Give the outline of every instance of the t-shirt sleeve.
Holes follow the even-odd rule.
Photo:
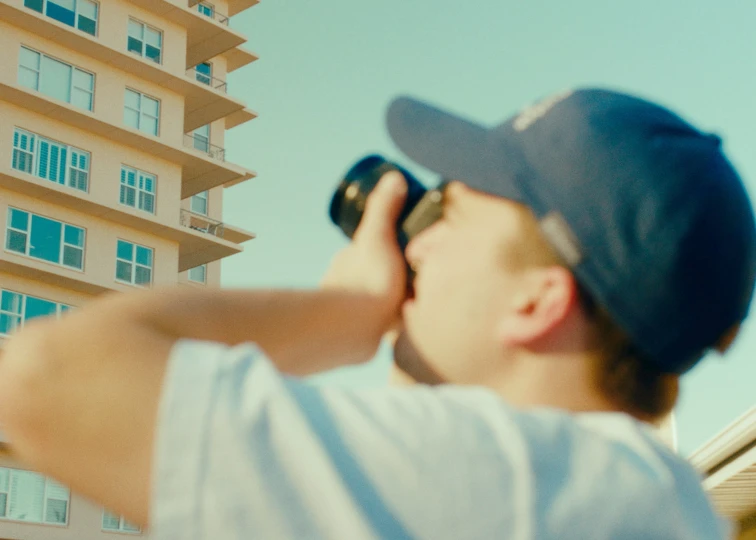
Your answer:
[[[161,539],[266,539],[479,538],[491,530],[521,534],[516,514],[528,513],[530,482],[525,444],[518,437],[516,424],[498,426],[506,441],[498,440],[464,399],[445,399],[427,388],[388,388],[354,391],[319,386],[280,374],[260,350],[250,345],[232,348],[210,343],[184,340],[177,343],[172,352],[162,394],[156,435],[150,527],[152,536]],[[495,501],[496,512],[480,512]],[[497,415],[501,422],[508,422],[507,415]]]

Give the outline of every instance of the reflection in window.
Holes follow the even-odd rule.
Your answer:
[[[81,270],[83,270],[85,239],[85,232],[83,228],[72,225],[14,208],[9,208],[6,241],[6,249],[12,251],[49,262]]]
[[[91,35],[96,36],[99,6],[97,3],[90,0],[25,0],[24,5],[28,8],[44,14],[62,23],[76,28]]]

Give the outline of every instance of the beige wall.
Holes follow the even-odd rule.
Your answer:
[[[0,22],[0,50],[5,51],[0,57],[0,83],[17,84],[20,46],[23,45],[95,74],[94,115],[99,119],[118,125],[123,125],[124,103],[125,89],[128,87],[160,100],[160,113],[161,119],[159,135],[166,143],[181,147],[183,142],[184,97],[151,82],[137,78],[130,74],[38,36],[7,24]],[[123,27],[123,44],[119,46],[119,50],[125,51],[125,30],[128,20],[124,12]],[[183,76],[185,69],[176,67],[176,72]],[[107,30],[103,28],[100,33],[108,34]]]
[[[78,148],[90,152],[91,157],[88,199],[103,205],[114,207],[119,206],[120,186],[120,170],[122,164],[140,169],[157,176],[156,212],[154,218],[162,223],[176,226],[179,222],[179,208],[181,185],[181,166],[129,147],[120,145],[63,123],[0,101],[0,116],[3,120],[0,124],[0,173],[22,177],[27,175],[12,169],[13,131],[17,127]]]
[[[58,275],[78,278],[105,287],[123,291],[134,289],[129,285],[115,282],[115,268],[117,240],[121,239],[146,246],[154,249],[153,285],[168,285],[177,283],[178,244],[156,236],[118,226],[101,218],[78,212],[6,190],[0,190],[0,223],[7,224],[7,213],[10,206],[81,227],[86,229],[85,259],[83,272],[21,255],[5,250],[5,234],[3,234],[3,250],[0,258]]]

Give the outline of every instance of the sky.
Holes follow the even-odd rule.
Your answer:
[[[564,2],[495,0],[458,2],[443,0],[320,0],[266,0],[231,19],[231,26],[249,37],[246,45],[261,59],[229,76],[229,93],[245,101],[260,117],[226,133],[227,159],[256,171],[259,177],[224,192],[224,221],[257,233],[243,253],[222,261],[223,287],[264,287],[315,288],[333,255],[346,245],[346,239],[328,219],[327,206],[339,179],[354,161],[374,151],[402,164],[429,186],[438,179],[402,155],[389,140],[384,123],[386,106],[398,95],[413,95],[487,126],[499,123],[535,100],[561,90],[585,86],[597,86],[629,92],[665,104],[702,129],[720,134],[726,151],[752,193],[756,195],[756,137],[752,136],[756,117],[756,42],[753,38],[756,2],[690,0],[686,2],[579,0]],[[676,411],[679,451],[687,456],[756,403],[756,315],[746,323],[734,348],[724,357],[710,357],[683,379],[683,391]],[[390,354],[384,346],[372,362],[361,367],[340,369],[319,379],[324,384],[371,386],[385,383]]]

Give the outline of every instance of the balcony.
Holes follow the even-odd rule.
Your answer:
[[[201,152],[214,159],[225,162],[225,149],[221,147],[211,144],[205,139],[192,134],[184,134],[184,146]]]
[[[184,147],[177,136],[175,144],[169,142],[167,137],[156,137],[122,125],[104,121],[92,113],[18,85],[0,82],[0,101],[5,101],[22,108],[68,124],[111,141],[145,152],[182,166],[182,188],[181,197],[186,198],[197,193],[222,185],[238,183],[253,178],[256,174],[252,171],[227,162],[222,159],[214,159],[207,153]]]
[[[87,193],[68,188],[59,184],[12,169],[6,172],[0,172],[0,187],[88,215],[95,216],[110,222],[174,241],[179,244],[179,271],[224,258],[242,251],[241,243],[254,238],[254,234],[185,210],[181,211],[179,223],[171,223],[157,216],[114,202],[112,206],[93,201]],[[81,285],[69,286],[90,293],[103,292],[100,288]],[[67,275],[83,276],[81,273],[61,268],[60,271]]]
[[[227,51],[223,54],[226,60],[226,72],[230,73],[259,59],[257,55],[250,51],[240,46],[241,47],[236,47]]]
[[[161,17],[167,18],[187,28],[187,49],[186,68],[192,67],[213,57],[221,54],[245,42],[246,38],[241,34],[229,28],[228,23],[224,24],[215,19],[202,14],[196,8],[183,7],[166,0],[128,0],[132,3]]]
[[[223,80],[199,71],[195,68],[190,68],[186,70],[186,75],[202,84],[224,93],[227,93],[227,83]]]
[[[111,48],[100,40],[29,9],[14,7],[0,1],[0,18],[28,31],[36,34],[45,36],[59,44],[119,69],[159,85],[184,96],[185,102],[183,131],[190,131],[213,121],[232,115],[236,119],[246,121],[250,117],[241,115],[244,110],[244,103],[228,95],[225,87],[221,88],[219,84],[205,84],[197,79],[197,74],[191,70],[191,76],[172,73],[163,66],[123,50]]]
[[[260,0],[229,0],[228,3],[229,12],[228,16],[233,16],[257,4]],[[189,6],[191,7],[195,6],[200,3],[200,0],[189,0]]]

